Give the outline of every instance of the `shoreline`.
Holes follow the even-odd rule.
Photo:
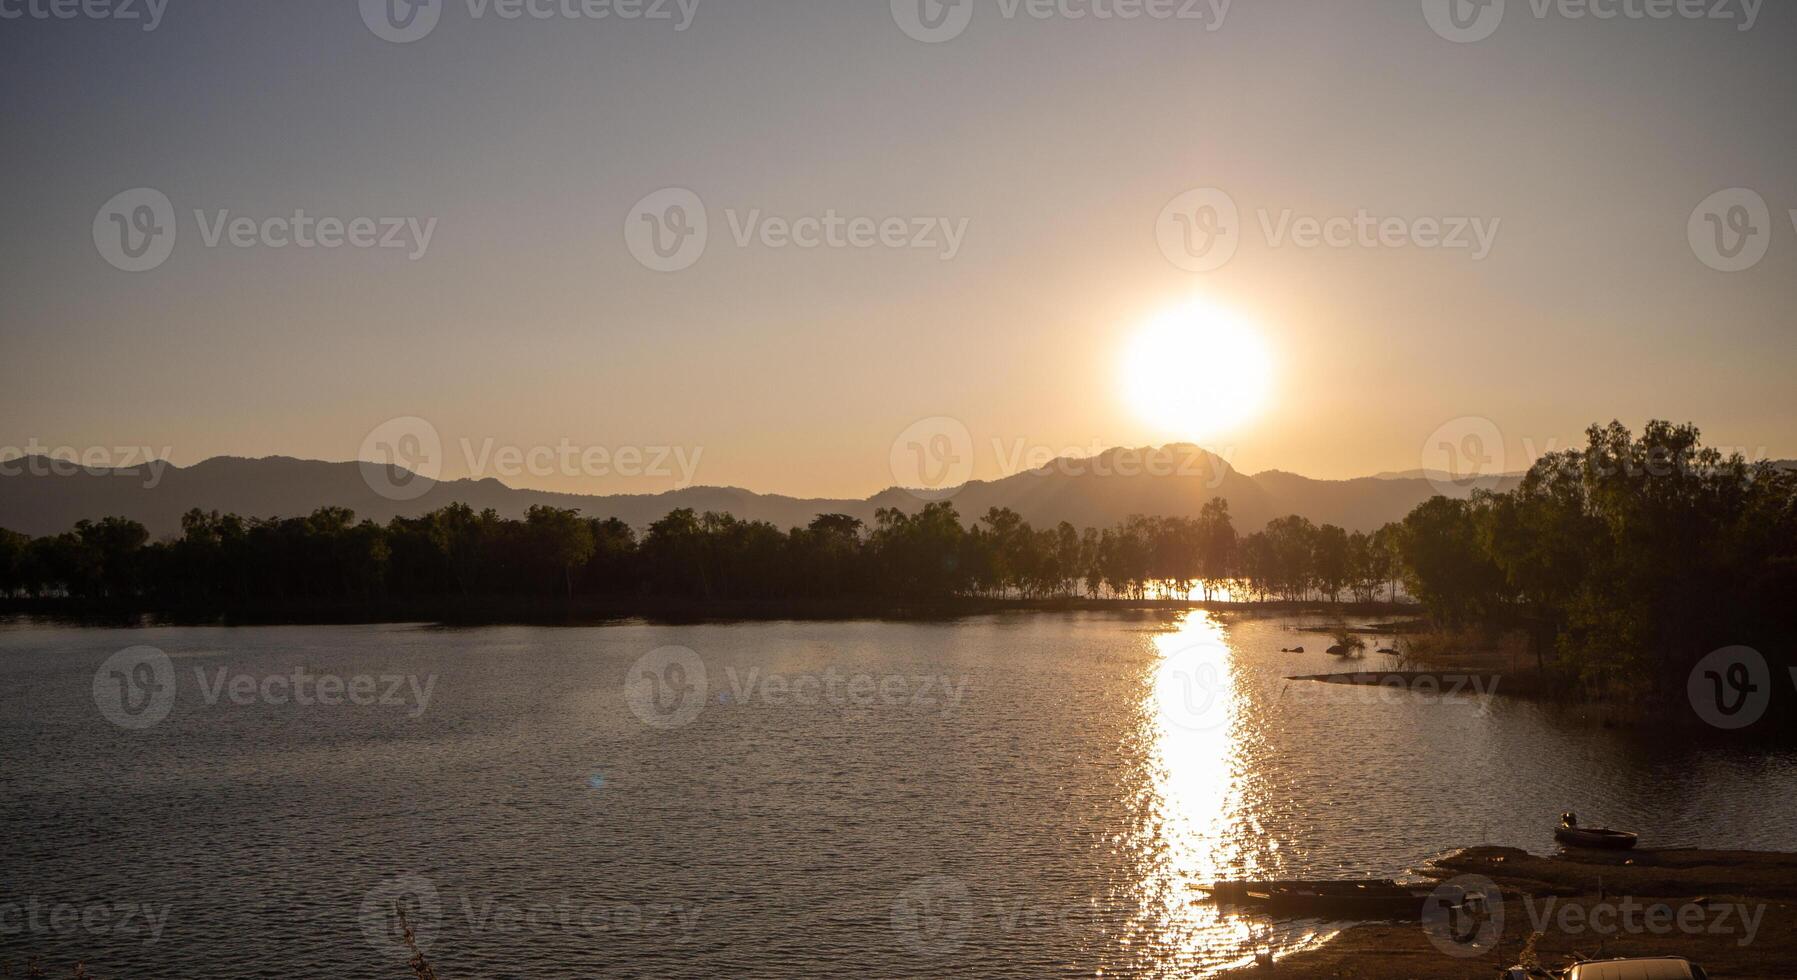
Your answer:
[[[1467,885],[1469,878],[1494,884],[1504,897],[1501,920],[1465,945],[1431,934],[1422,923],[1351,923],[1322,945],[1278,958],[1272,966],[1247,967],[1222,974],[1230,980],[1275,977],[1285,980],[1414,980],[1488,980],[1517,963],[1558,970],[1575,960],[1638,956],[1686,956],[1716,980],[1797,976],[1797,853],[1678,848],[1621,852],[1571,851],[1546,858],[1510,847],[1482,846],[1457,850],[1433,861],[1424,874],[1439,881]]]
[[[714,600],[626,596],[565,599],[517,598],[440,598],[425,600],[259,603],[230,608],[207,606],[160,606],[73,599],[0,599],[0,617],[18,617],[83,625],[356,625],[426,623],[449,626],[510,625],[594,625],[635,619],[674,624],[711,622],[899,620],[932,621],[1008,612],[1065,612],[1088,611],[1253,613],[1259,615],[1317,615],[1360,616],[1421,615],[1422,607],[1406,603],[1240,602],[1213,600],[1091,598],[1026,599],[969,597],[914,599],[849,597],[832,599]]]

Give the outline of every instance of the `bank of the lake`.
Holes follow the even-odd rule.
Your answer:
[[[1421,608],[1411,603],[1259,602],[1158,598],[1062,598],[850,596],[836,598],[708,599],[656,596],[600,596],[575,598],[487,597],[392,601],[264,601],[224,606],[212,604],[147,604],[140,600],[113,601],[59,597],[35,598],[0,598],[0,616],[34,617],[49,621],[118,626],[138,623],[180,625],[360,625],[416,623],[463,625],[589,625],[626,620],[671,623],[782,621],[943,620],[1008,612],[1225,612],[1259,616],[1318,615],[1347,619],[1419,614]]]
[[[1468,929],[1469,943],[1459,943],[1418,923],[1370,923],[1348,927],[1326,944],[1277,959],[1273,966],[1238,970],[1229,977],[1292,980],[1491,980],[1500,970],[1519,963],[1556,970],[1579,960],[1639,956],[1683,956],[1702,966],[1713,980],[1753,980],[1797,976],[1797,853],[1678,849],[1615,853],[1570,851],[1544,858],[1515,848],[1482,846],[1456,851],[1432,862],[1426,872],[1432,877],[1464,886],[1488,880],[1504,895],[1501,920],[1494,915],[1483,930]]]

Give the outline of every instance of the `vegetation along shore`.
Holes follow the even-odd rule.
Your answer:
[[[1342,613],[1388,611],[1410,596],[1427,612],[1431,631],[1406,645],[1410,658],[1465,668],[1467,656],[1499,650],[1521,686],[1583,701],[1651,705],[1681,698],[1694,665],[1712,650],[1744,644],[1764,653],[1782,684],[1797,646],[1797,473],[1702,446],[1696,427],[1653,421],[1638,439],[1618,423],[1590,428],[1586,448],[1545,455],[1512,491],[1429,498],[1403,519],[1366,534],[1289,515],[1242,535],[1220,497],[1192,518],[1137,517],[1107,528],[1034,528],[1009,509],[993,508],[970,525],[950,501],[879,510],[871,527],[848,515],[824,514],[789,530],[724,514],[674,510],[639,533],[623,521],[543,506],[514,521],[459,504],[382,525],[329,506],[304,517],[262,518],[190,510],[180,535],[153,542],[142,525],[112,516],[82,522],[66,533],[34,538],[0,530],[0,609],[31,613],[126,616],[147,611],[190,621],[591,621],[630,615],[668,618],[934,616],[1020,608],[1217,601],[1273,609],[1321,602]]]

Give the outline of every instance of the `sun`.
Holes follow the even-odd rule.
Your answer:
[[[1141,419],[1174,439],[1196,440],[1232,430],[1258,416],[1270,396],[1272,373],[1271,357],[1265,341],[1253,325],[1238,314],[1203,300],[1194,300],[1158,314],[1141,327],[1124,352],[1122,380],[1125,395]]]

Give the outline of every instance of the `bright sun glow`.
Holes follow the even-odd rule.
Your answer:
[[[1249,322],[1231,312],[1202,301],[1193,301],[1155,316],[1133,337],[1123,362],[1123,385],[1129,401],[1141,418],[1175,439],[1195,440],[1227,431],[1254,418],[1263,409],[1271,388],[1271,359],[1264,340]]]

